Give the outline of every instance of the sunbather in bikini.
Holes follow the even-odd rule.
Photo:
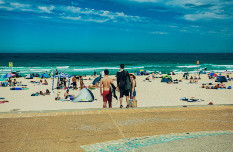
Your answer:
[[[214,89],[216,89],[220,88],[220,85],[218,84],[214,86]]]
[[[221,83],[220,86],[220,88],[226,89],[226,88],[225,84]]]
[[[44,96],[45,95],[41,90],[40,92],[36,92],[36,94],[43,95]]]
[[[59,100],[63,98],[61,97],[60,96],[60,92],[58,92],[57,94],[57,98],[56,96],[55,100]]]
[[[190,83],[193,83],[193,77],[191,75],[190,79]]]
[[[44,81],[44,85],[48,85],[48,83],[45,79]]]

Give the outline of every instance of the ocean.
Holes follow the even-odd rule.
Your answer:
[[[87,54],[71,53],[64,54],[56,53],[35,53],[31,54],[27,53],[0,53],[0,74],[10,73],[11,69],[9,67],[9,62],[13,62],[13,71],[20,71],[21,75],[25,75],[29,73],[40,73],[55,71],[56,69],[60,72],[75,75],[93,75],[95,69],[98,75],[98,72],[107,69],[110,71],[110,75],[115,75],[119,69],[120,64],[125,64],[125,69],[131,72],[138,71],[142,69],[149,72],[156,72],[160,71],[164,74],[173,71],[176,73],[182,73],[188,71],[189,73],[193,73],[197,72],[197,61],[199,61],[199,70],[203,70],[206,66],[208,72],[222,72],[226,70],[233,71],[233,53],[215,54],[207,54],[197,53],[193,54],[187,53],[172,54],[168,53],[149,53],[145,54],[141,53],[135,54],[126,53],[122,54],[101,54],[85,53]]]

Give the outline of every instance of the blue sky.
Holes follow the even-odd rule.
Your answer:
[[[17,52],[57,52],[55,53],[75,52],[79,53],[84,52],[131,52],[135,53],[140,52],[152,52],[156,53],[169,52],[175,53],[194,52],[233,53],[233,1],[227,0],[126,0],[0,0],[0,53]]]

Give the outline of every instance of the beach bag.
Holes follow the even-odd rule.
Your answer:
[[[126,79],[125,90],[126,90],[130,91],[131,89],[131,84],[128,74],[129,76],[128,72],[129,71],[125,72]]]
[[[137,100],[134,100],[130,102],[129,107],[137,107]]]
[[[233,87],[230,86],[226,89],[231,89]]]

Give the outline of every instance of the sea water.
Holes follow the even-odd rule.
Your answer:
[[[187,71],[191,73],[197,72],[197,61],[199,61],[198,69],[203,71],[206,66],[208,72],[222,72],[226,70],[233,71],[233,53],[204,54],[200,53],[196,54],[188,54],[181,53],[177,54],[163,53],[156,53],[142,54],[144,53],[134,54],[127,53],[123,54],[104,54],[86,53],[88,54],[70,53],[65,54],[57,53],[33,53],[29,54],[19,53],[18,54],[2,53],[0,56],[0,74],[10,73],[11,69],[9,66],[9,62],[13,62],[13,71],[20,71],[21,74],[24,75],[28,73],[40,73],[55,71],[56,69],[60,72],[62,72],[74,75],[93,75],[94,70],[98,73],[103,70],[108,69],[111,75],[115,75],[119,68],[120,64],[125,64],[125,69],[131,72],[138,71],[142,69],[149,72],[157,72],[168,73],[172,71],[176,73],[182,73]]]

